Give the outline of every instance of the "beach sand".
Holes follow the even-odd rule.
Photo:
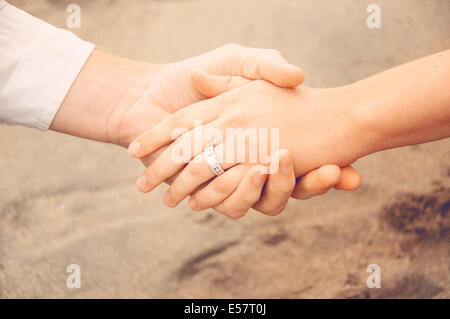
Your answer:
[[[283,214],[273,218],[252,212],[240,220],[233,220],[212,211],[191,213],[184,202],[175,209],[166,208],[161,201],[166,185],[145,196],[135,189],[134,181],[144,169],[120,147],[19,127],[0,126],[0,297],[88,298],[92,297],[227,298],[450,298],[450,213],[450,139],[378,153],[359,160],[355,166],[363,173],[364,185],[356,192],[332,191],[327,195],[304,201],[291,201]],[[306,85],[321,87],[344,85],[405,62],[450,48],[450,2],[409,0],[379,1],[383,22],[380,29],[368,29],[366,23],[368,1],[272,1],[240,0],[216,1],[196,0],[188,1],[48,1],[9,1],[32,14],[60,27],[65,27],[67,4],[78,3],[81,8],[81,28],[74,33],[116,54],[135,59],[159,62],[177,61],[212,49],[226,43],[236,43],[256,47],[278,48],[291,63],[301,66],[307,73]],[[66,284],[68,264],[78,264],[81,269],[81,289],[69,289]],[[369,264],[379,265],[381,272],[381,288],[368,288],[366,284]]]

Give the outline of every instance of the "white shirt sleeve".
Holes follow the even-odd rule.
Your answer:
[[[48,129],[59,107],[84,64],[94,48],[93,44],[80,39],[70,32],[50,25],[5,2],[0,0],[0,123],[5,123],[13,125],[21,125],[44,130]]]

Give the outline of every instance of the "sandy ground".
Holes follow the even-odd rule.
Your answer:
[[[374,154],[359,161],[357,165],[364,177],[364,187],[353,193],[333,191],[325,196],[306,201],[292,201],[282,216],[271,218],[253,212],[241,220],[233,221],[214,212],[192,213],[183,205],[175,209],[165,208],[160,201],[165,186],[146,196],[135,191],[134,180],[142,170],[140,163],[131,159],[123,149],[52,133],[44,133],[25,128],[1,126],[0,134],[0,297],[69,297],[239,297],[314,298],[321,297],[390,298],[401,297],[450,298],[450,222],[449,209],[450,187],[450,139]],[[82,27],[77,34],[115,53],[132,58],[157,62],[180,60],[231,42],[252,46],[278,48],[292,62],[301,66],[307,71],[307,84],[320,87],[342,85],[404,62],[450,48],[450,2],[446,0],[421,1],[417,0],[375,1],[382,7],[382,28],[377,30],[366,28],[366,6],[373,1],[256,1],[239,0],[217,1],[196,0],[188,1],[44,1],[37,1],[10,1],[21,8],[60,27],[65,27],[66,8],[69,3],[81,3]],[[82,272],[82,288],[67,289],[65,268],[72,263],[79,264]],[[366,268],[370,263],[381,266],[381,289],[366,288]]]

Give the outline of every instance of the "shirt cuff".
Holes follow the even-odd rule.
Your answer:
[[[48,129],[58,109],[95,46],[91,43],[81,40],[71,32],[51,26],[43,21],[32,16],[23,11],[0,0],[0,59],[1,63],[0,68],[0,122],[16,125],[22,125],[43,130]]]

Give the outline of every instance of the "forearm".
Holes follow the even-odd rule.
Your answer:
[[[360,134],[365,137],[362,140],[362,155],[397,147],[427,142],[450,136],[450,50],[443,52],[414,61],[389,70],[351,85],[355,100],[354,110],[356,121],[360,127]]]
[[[114,56],[96,48],[80,72],[52,121],[50,129],[59,132],[94,140],[112,143],[117,143],[115,119],[119,110],[135,102],[142,94],[147,80],[146,76],[151,68],[149,65]]]

